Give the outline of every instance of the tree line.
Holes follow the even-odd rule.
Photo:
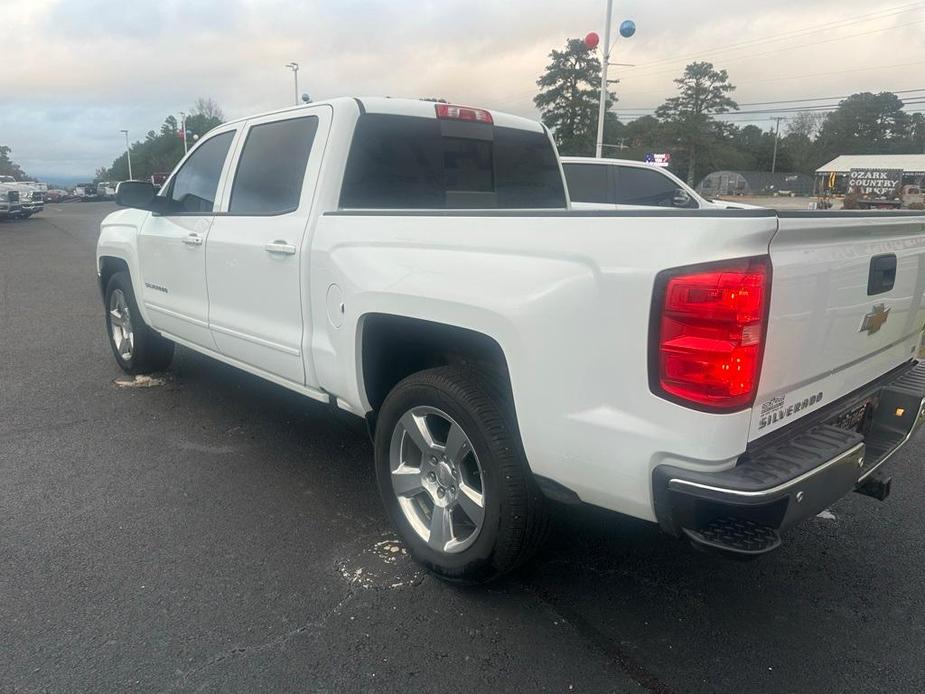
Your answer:
[[[150,130],[142,141],[133,142],[130,146],[132,169],[132,176],[137,180],[144,180],[156,173],[170,173],[184,155],[184,149],[180,121],[175,115],[168,115],[158,131]],[[225,119],[224,113],[218,104],[209,98],[199,98],[190,110],[190,114],[186,118],[187,141],[189,146],[212,129],[223,123]],[[127,153],[123,153],[114,160],[110,166],[97,169],[93,182],[106,181],[121,181],[129,179]]]
[[[13,161],[10,156],[12,149],[8,146],[0,145],[0,175],[11,176],[18,181],[29,179],[28,175],[23,171],[19,164]]]
[[[706,61],[688,64],[680,77],[674,80],[677,91],[651,114],[622,123],[610,108],[618,99],[609,89],[604,134],[605,156],[641,160],[647,152],[671,152],[671,168],[693,185],[710,172],[718,170],[743,170],[771,171],[776,132],[752,124],[741,127],[722,118],[739,110],[727,72]],[[925,153],[925,114],[904,112],[902,99],[892,92],[873,93],[865,92],[847,97],[830,113],[818,113],[809,108],[782,119],[787,125],[781,129],[776,162],[776,171],[813,173],[818,167],[842,154]],[[600,61],[581,39],[568,39],[564,50],[552,50],[550,63],[537,82],[540,91],[534,99],[544,124],[552,130],[562,155],[592,156],[595,151],[600,90]]]

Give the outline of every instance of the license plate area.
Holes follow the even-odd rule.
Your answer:
[[[828,424],[847,431],[854,431],[866,435],[868,434],[872,425],[875,412],[879,402],[878,393],[855,404],[826,422]]]
[[[906,442],[925,420],[925,398],[922,393],[887,385],[871,396],[832,417],[827,423],[844,430],[857,432],[863,435],[866,449],[864,464],[860,471],[859,482],[868,476]]]

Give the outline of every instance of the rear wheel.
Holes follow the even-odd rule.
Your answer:
[[[547,527],[544,500],[531,475],[521,445],[507,387],[499,387],[497,377],[453,367],[443,367],[414,374],[398,384],[388,396],[379,414],[375,441],[377,478],[384,505],[415,558],[444,579],[462,582],[485,582],[510,571],[528,559],[541,541]]]
[[[145,324],[138,309],[128,272],[118,272],[111,277],[107,285],[105,297],[107,333],[112,350],[118,364],[128,374],[142,374],[165,370],[173,358],[174,344],[158,334]]]

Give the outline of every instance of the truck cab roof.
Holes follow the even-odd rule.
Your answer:
[[[339,97],[251,115],[226,122],[223,126],[260,118],[328,105],[336,110],[359,109],[361,113],[371,113],[437,119],[435,104],[442,103],[420,99],[373,96],[371,97]],[[470,108],[488,111],[491,115],[495,126],[512,128],[534,132],[543,132],[543,126],[538,122],[522,117],[477,106]]]

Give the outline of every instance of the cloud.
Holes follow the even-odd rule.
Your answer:
[[[166,115],[186,109],[200,96],[212,96],[231,118],[290,105],[293,78],[284,63],[300,62],[300,87],[317,99],[341,95],[435,96],[535,117],[532,98],[551,49],[601,26],[604,0],[571,1],[529,0],[362,0],[299,2],[292,0],[168,0],[116,3],[111,0],[30,0],[26,2],[0,2],[0,45],[18,69],[0,71],[0,139],[29,172],[90,174],[122,152],[121,128],[128,128],[136,140],[160,125]],[[632,17],[640,28],[633,40],[618,40],[614,61],[635,64],[635,68],[618,67],[620,107],[635,108],[659,105],[673,90],[672,80],[683,68],[686,56],[703,56],[728,69],[740,102],[845,94],[862,89],[917,88],[919,71],[849,70],[923,59],[923,3],[900,15],[865,0],[778,0],[774,3],[743,3],[739,0],[628,0],[618,3],[620,18]],[[840,71],[836,74],[804,79],[801,75]],[[794,35],[785,40],[768,40],[788,32]]]

